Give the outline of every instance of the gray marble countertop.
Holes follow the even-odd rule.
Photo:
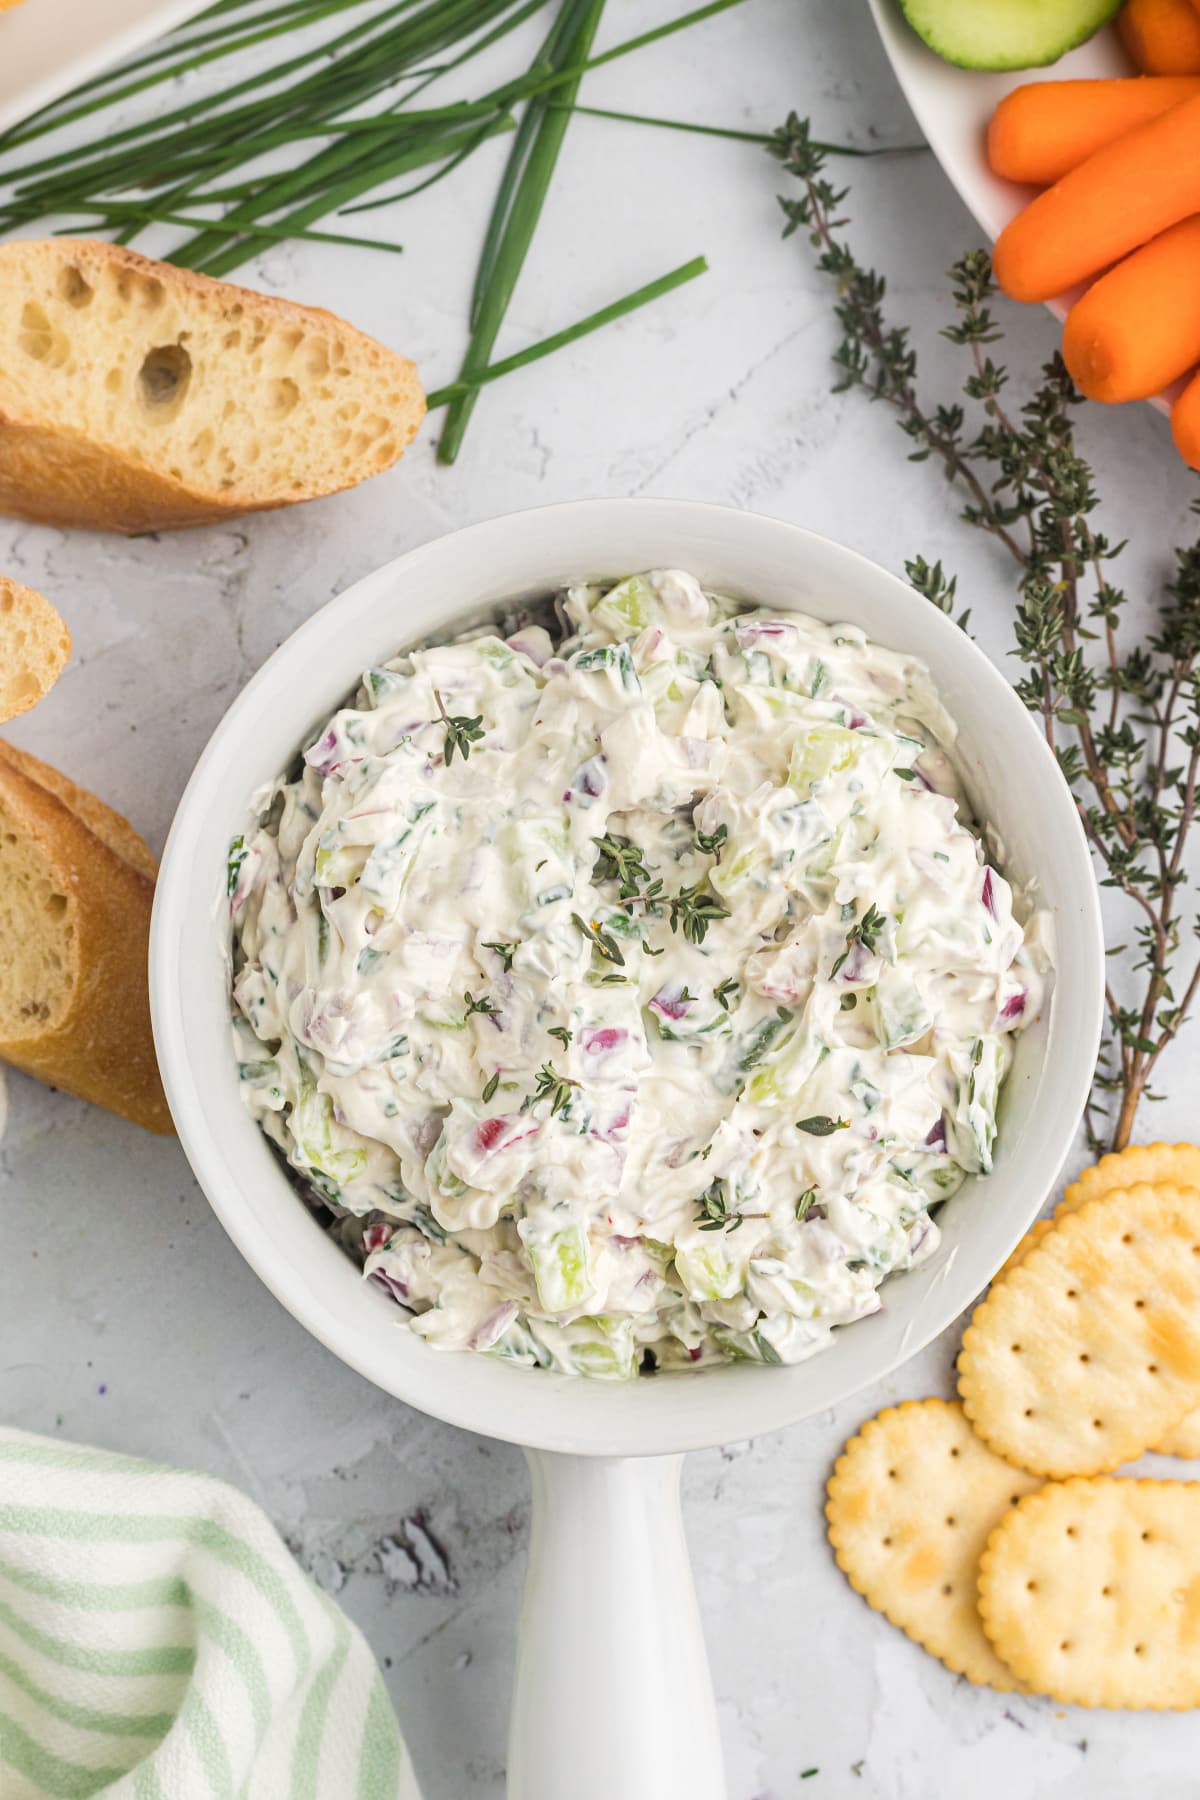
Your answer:
[[[856,395],[830,395],[830,302],[803,241],[780,239],[780,174],[758,147],[577,118],[500,349],[529,342],[703,250],[712,273],[667,301],[487,392],[455,469],[438,468],[430,429],[396,471],[334,501],[212,529],[133,541],[0,522],[0,568],[51,595],[75,633],[75,658],[53,699],[11,734],[120,807],[160,849],[182,786],[209,733],[249,674],[300,621],[365,571],[436,534],[498,512],[581,495],[646,493],[719,500],[816,527],[896,570],[915,551],[955,568],[980,641],[1000,661],[1009,649],[1011,590],[1000,556],[958,522],[953,497],[932,467],[911,463],[891,418]],[[176,1146],[12,1075],[8,1131],[0,1147],[0,1418],[25,1427],[203,1468],[236,1481],[264,1505],[308,1567],[364,1628],[384,1665],[428,1800],[500,1800],[515,1624],[530,1502],[521,1454],[407,1411],[337,1363],[270,1298],[218,1227]],[[732,1800],[919,1800],[952,1795],[1168,1799],[1195,1793],[1200,1722],[1190,1716],[1104,1715],[972,1689],[868,1610],[839,1575],[822,1537],[822,1485],[843,1439],[882,1403],[949,1388],[954,1330],[873,1391],[785,1433],[692,1456],[685,1471],[686,1513],[721,1713]],[[862,6],[849,0],[749,0],[749,4],[593,77],[585,97],[595,104],[770,130],[794,106],[828,139],[892,144],[918,137]],[[403,258],[308,245],[277,248],[244,273],[260,286],[331,307],[417,359],[431,386],[456,374],[472,268],[503,147],[491,144],[452,182],[372,223],[404,241]],[[979,235],[930,155],[843,164],[857,244],[880,266],[942,392],[954,386],[954,351],[937,336],[950,313],[941,271]],[[1110,499],[1111,534],[1137,533],[1124,579],[1161,580],[1167,546],[1187,540],[1194,485],[1170,452],[1164,421],[1143,408],[1087,416],[1084,437]],[[1196,1133],[1196,1031],[1165,1072],[1169,1098],[1143,1121],[1142,1136]],[[1049,316],[1013,314],[1009,360],[1032,370],[1056,343]],[[610,6],[604,41],[616,41],[682,8],[625,0]]]

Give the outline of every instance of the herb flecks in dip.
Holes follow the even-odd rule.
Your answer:
[[[357,699],[334,717],[230,859],[238,1046],[246,1100],[303,1183],[334,1212],[337,1233],[429,1342],[597,1377],[740,1358],[793,1364],[828,1344],[832,1329],[878,1310],[880,1282],[931,1254],[939,1236],[927,1210],[992,1163],[998,1098],[1015,1034],[1039,1011],[1045,957],[971,828],[951,756],[955,732],[921,664],[868,642],[860,630],[739,607],[675,570],[567,592],[559,642],[540,624],[428,648],[367,672]]]

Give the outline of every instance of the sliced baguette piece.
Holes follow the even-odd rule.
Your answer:
[[[41,594],[5,577],[0,577],[0,723],[13,719],[43,699],[60,674],[69,657],[72,643],[69,631],[54,607]]]
[[[329,313],[149,260],[123,247],[90,240],[21,240],[0,246],[0,511],[39,522],[133,533],[220,520],[338,492],[393,465],[416,433],[426,406],[414,365]]]
[[[148,846],[119,814],[39,760],[0,739],[0,1060],[160,1134],[173,1129],[157,1069],[150,1022],[147,968],[148,939],[156,863]]]

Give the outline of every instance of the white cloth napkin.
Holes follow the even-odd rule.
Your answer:
[[[299,1570],[264,1514],[237,1491],[211,1478],[0,1428],[0,1796],[5,1800],[296,1800],[420,1800],[411,1766],[377,1667],[362,1637]]]

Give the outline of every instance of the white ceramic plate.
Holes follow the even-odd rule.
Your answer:
[[[1105,28],[1089,42],[1046,68],[998,73],[974,72],[945,62],[930,51],[905,22],[897,0],[869,0],[883,45],[902,89],[933,152],[969,210],[993,241],[1035,190],[995,177],[986,162],[985,129],[998,100],[1017,87],[1036,80],[1125,76],[1134,72],[1112,27]]]
[[[985,154],[985,132],[992,112],[1001,98],[1018,86],[1037,80],[1090,79],[1131,75],[1134,71],[1113,27],[1106,27],[1086,44],[1048,67],[998,73],[969,71],[948,63],[935,55],[907,25],[897,0],[869,0],[878,31],[893,69],[927,142],[966,206],[993,242],[1007,223],[1037,192],[1034,188],[1000,179],[992,173]],[[1062,319],[1075,293],[1048,302],[1049,310]],[[1179,384],[1149,403],[1166,414]]]
[[[0,130],[4,130],[201,11],[208,0],[24,0],[24,4],[0,15]]]

